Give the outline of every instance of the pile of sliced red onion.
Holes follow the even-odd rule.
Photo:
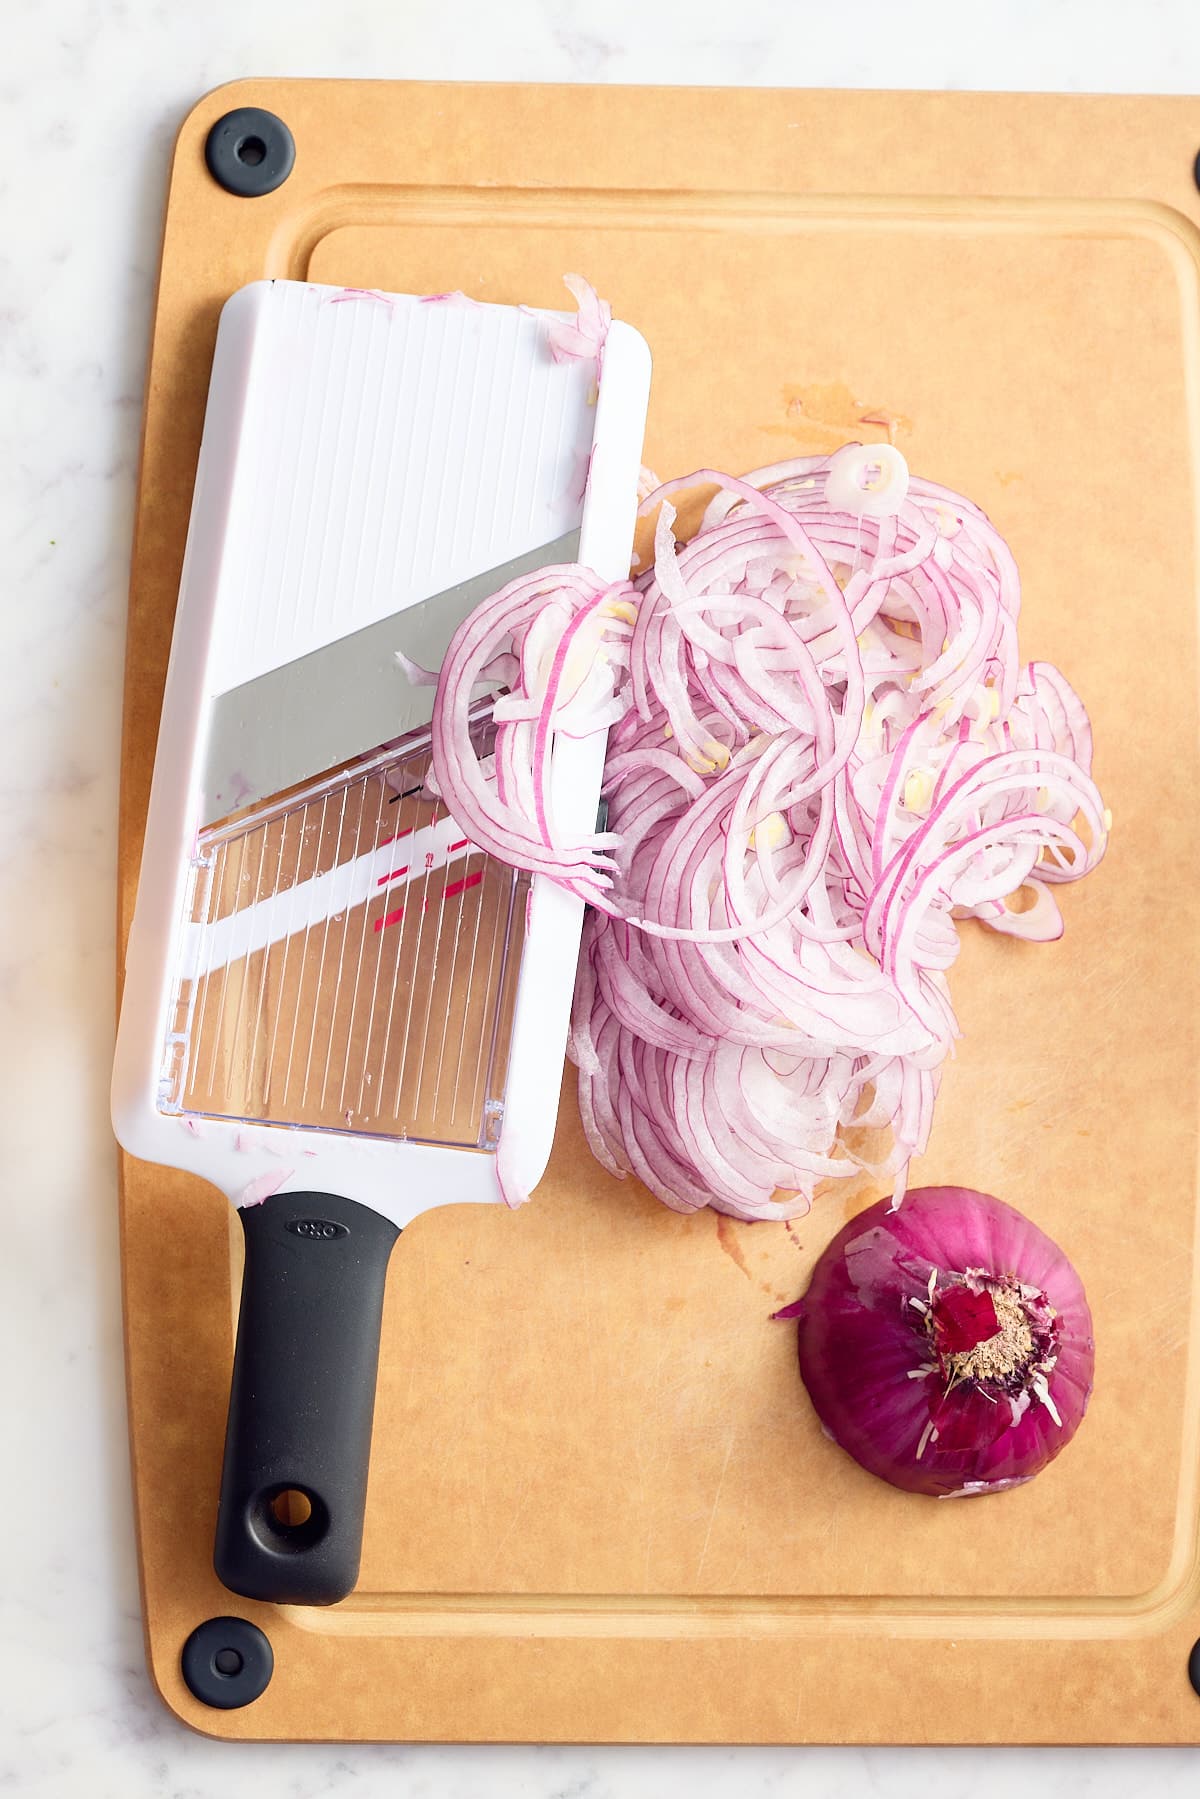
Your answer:
[[[686,1212],[709,1204],[740,1219],[783,1219],[805,1211],[818,1183],[867,1170],[902,1195],[909,1161],[927,1144],[941,1066],[958,1032],[946,981],[964,917],[1015,937],[1050,941],[1063,931],[1054,890],[1098,863],[1111,821],[1091,777],[1091,732],[1082,701],[1054,666],[1017,661],[1018,572],[1004,540],[975,504],[914,476],[891,445],[848,445],[831,456],[791,460],[737,479],[708,469],[656,488],[641,508],[657,515],[652,568],[616,586],[577,566],[544,570],[511,583],[458,631],[441,669],[432,740],[437,784],[454,817],[491,854],[562,883],[589,902],[571,1035],[584,1125],[595,1156],[614,1174],[634,1173],[667,1205]],[[554,739],[608,729],[606,831],[572,842],[556,831],[549,789]],[[480,683],[501,684],[494,755],[480,760],[468,724]],[[690,542],[675,541],[673,495],[703,485],[717,490]],[[874,1162],[863,1147],[867,1134],[889,1128],[891,1149]],[[597,354],[590,318],[578,352]]]

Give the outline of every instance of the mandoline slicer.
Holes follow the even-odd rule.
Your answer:
[[[462,617],[514,574],[576,558],[612,579],[628,571],[649,376],[649,352],[629,325],[611,326],[597,400],[593,365],[552,360],[544,314],[279,281],[254,283],[233,296],[221,315],[164,700],[117,1043],[112,1105],[118,1138],[136,1156],[191,1171],[221,1187],[240,1210],[246,1254],[216,1537],[216,1572],[233,1591],[265,1600],[332,1603],[357,1579],[386,1264],[399,1229],[432,1205],[499,1199],[494,1155],[501,1140],[523,1188],[540,1179],[552,1142],[582,915],[577,899],[482,855],[428,789],[430,689],[412,685],[395,653],[433,668]],[[566,834],[594,828],[604,745],[592,740],[560,744],[553,774],[556,817]],[[474,727],[486,747],[489,705],[482,694]]]

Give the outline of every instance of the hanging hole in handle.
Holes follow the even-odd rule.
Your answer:
[[[313,1508],[308,1495],[300,1489],[288,1488],[276,1494],[270,1503],[270,1510],[274,1520],[281,1528],[290,1529],[306,1524],[312,1516]]]
[[[307,1550],[323,1538],[329,1527],[329,1511],[319,1496],[295,1484],[285,1483],[265,1489],[257,1495],[251,1507],[251,1525],[266,1548],[287,1553]]]

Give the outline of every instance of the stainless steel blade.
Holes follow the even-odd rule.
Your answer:
[[[396,659],[397,650],[422,667],[438,669],[456,627],[484,600],[514,578],[577,558],[580,531],[575,529],[558,538],[257,677],[216,697],[204,771],[205,819],[210,823],[268,798],[379,745],[395,741],[431,721],[434,688],[414,685]]]

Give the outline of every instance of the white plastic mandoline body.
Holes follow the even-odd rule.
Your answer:
[[[649,351],[634,328],[613,322],[597,401],[592,365],[550,357],[544,314],[266,280],[241,289],[224,307],[219,328],[162,713],[136,907],[130,936],[113,1084],[113,1117],[119,1141],[137,1157],[194,1171],[239,1201],[256,1180],[296,1164],[278,1191],[324,1189],[371,1204],[401,1226],[432,1204],[498,1199],[494,1155],[381,1137],[206,1118],[201,1136],[157,1104],[173,976],[180,965],[190,860],[206,808],[200,786],[212,700],[223,691],[580,527],[580,560],[607,578],[628,570],[650,369]],[[535,879],[520,973],[501,1138],[518,1182],[528,1190],[541,1177],[552,1143],[582,918],[580,903],[545,880]],[[603,758],[602,740],[560,743],[554,769],[555,812],[566,829],[593,829]]]

